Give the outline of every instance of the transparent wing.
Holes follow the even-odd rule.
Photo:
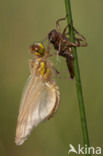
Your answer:
[[[15,141],[17,145],[21,145],[27,138],[27,137],[30,133],[33,127],[35,127],[41,122],[50,116],[50,114],[54,111],[55,113],[58,107],[59,101],[59,92],[55,86],[55,84],[53,87],[53,84],[49,82],[43,82],[40,77],[36,76],[34,74],[30,76],[23,93],[20,107],[18,119],[16,133],[16,137]]]

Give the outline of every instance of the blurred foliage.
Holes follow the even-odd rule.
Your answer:
[[[53,28],[55,28],[55,21],[59,18],[65,16],[65,12],[64,1],[58,1],[60,2],[54,0],[50,1],[46,0],[45,1],[41,0],[35,1],[37,0],[13,0],[5,1],[1,0],[0,11],[1,26],[0,33],[0,55],[1,53],[0,62],[0,105],[1,103],[0,112],[0,156],[35,156],[53,156],[67,156],[68,149],[71,142],[76,148],[78,143],[82,144],[82,138],[81,129],[78,106],[75,87],[75,81],[68,79],[64,79],[60,80],[56,78],[58,84],[60,88],[61,96],[61,102],[59,110],[55,116],[55,117],[50,120],[40,124],[32,133],[28,139],[21,147],[17,147],[14,142],[16,123],[21,95],[25,82],[29,74],[28,61],[30,57],[29,50],[29,46],[35,41],[40,41],[46,37],[48,32]],[[78,0],[79,1],[72,0],[72,8],[74,24],[77,29],[86,37],[88,44],[88,48],[78,48],[78,53],[83,87],[86,111],[91,145],[94,146],[102,146],[103,142],[102,140],[103,136],[103,126],[102,122],[103,116],[102,112],[103,108],[103,74],[102,70],[103,64],[103,53],[102,49],[103,30],[102,32],[103,24],[103,0],[84,0],[86,1]],[[60,60],[57,64],[55,57],[53,60],[57,68],[61,68],[61,70],[67,70],[64,59],[60,58]]]

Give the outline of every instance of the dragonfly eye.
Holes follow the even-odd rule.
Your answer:
[[[45,49],[43,44],[38,42],[36,43],[34,43],[34,44],[30,46],[31,52],[33,54],[39,56],[43,56],[45,52]]]

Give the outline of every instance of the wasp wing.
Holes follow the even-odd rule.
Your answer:
[[[58,87],[54,84],[56,83],[48,82],[44,82],[41,78],[41,77],[35,75],[37,74],[32,74],[34,75],[30,75],[29,79],[27,83],[23,93],[20,107],[17,124],[16,132],[16,136],[15,141],[17,145],[21,145],[27,138],[27,137],[30,133],[33,127],[35,127],[41,122],[47,118],[48,118],[53,115],[50,114],[54,114],[56,111],[58,107],[59,103],[59,94]]]

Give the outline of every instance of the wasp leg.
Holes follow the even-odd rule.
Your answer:
[[[76,38],[75,36],[75,41],[77,42],[74,43],[69,41],[65,41],[64,39],[64,44],[65,42],[67,46],[70,47],[86,47],[88,45],[85,39],[80,38]],[[81,42],[82,42],[82,43],[81,44]]]
[[[62,40],[64,43],[64,45],[65,43],[68,48],[71,47],[78,47],[78,43],[74,43],[70,41],[62,39]]]
[[[77,42],[78,46],[82,47],[86,47],[88,45],[86,40],[84,36],[81,34],[73,27],[75,34],[76,34],[80,37],[78,38],[75,37],[75,39]],[[81,42],[82,42],[82,43],[81,44]]]
[[[86,47],[88,45],[86,41],[87,40],[83,40],[80,38],[76,38],[75,36],[75,42],[76,40],[77,47]]]
[[[64,35],[62,36],[66,36],[66,32],[68,28],[68,25],[66,25],[66,27],[64,29],[62,34]]]
[[[60,27],[60,22],[66,19],[66,17],[65,17],[58,19],[56,22],[56,27],[59,32],[61,32]]]
[[[66,20],[67,14],[65,17],[61,18],[56,21],[56,27],[59,32],[61,32],[60,29],[60,24],[59,23],[64,20]],[[65,25],[67,26],[65,27],[62,34],[65,35],[66,34],[66,30],[67,30],[69,25]]]
[[[80,37],[77,38],[76,36],[75,39],[76,43],[68,42],[72,45],[70,46],[79,47],[86,47],[88,45],[86,40],[84,36],[81,34],[73,27],[73,29],[75,33],[76,34]],[[67,25],[64,29],[63,34],[64,35],[66,36],[70,34],[68,33],[66,33],[66,31],[68,27],[68,26],[72,26],[71,25]],[[81,42],[82,42],[82,43],[81,44]]]
[[[68,40],[66,40],[60,36],[60,38],[58,38],[62,41],[61,42],[59,45],[59,50],[60,52],[61,43],[67,44],[65,45],[68,47],[77,47],[78,45],[78,43],[74,43],[69,40],[69,37]]]

